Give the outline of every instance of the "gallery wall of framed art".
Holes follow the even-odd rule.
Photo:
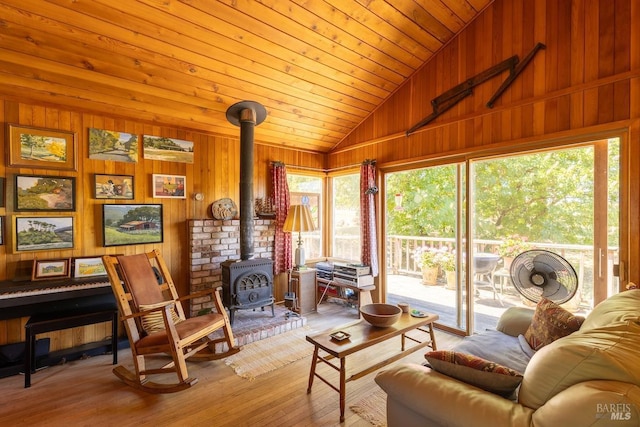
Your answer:
[[[104,116],[85,111],[73,111],[35,104],[6,100],[0,107],[0,138],[4,143],[0,147],[0,226],[0,271],[0,281],[28,275],[23,263],[38,260],[72,258],[70,280],[76,280],[76,258],[94,258],[114,253],[133,254],[155,249],[160,250],[176,278],[176,285],[182,293],[188,293],[190,269],[186,224],[191,219],[214,220],[210,209],[214,201],[227,197],[239,204],[239,140],[219,137],[212,133],[181,129],[134,118]],[[150,205],[161,205],[162,220],[154,224],[156,231],[130,244],[125,241],[122,229],[116,238],[105,236],[110,226],[105,221],[102,205]],[[281,147],[262,147],[257,145],[255,151],[256,174],[254,196],[268,199],[270,186],[269,170],[273,159],[290,159],[293,150]],[[323,167],[318,156],[310,156],[308,167]],[[86,266],[81,271],[91,271],[91,266]]]

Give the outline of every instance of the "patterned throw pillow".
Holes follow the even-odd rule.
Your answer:
[[[523,378],[522,374],[514,370],[509,368],[473,355],[451,351],[432,351],[425,354],[425,357],[428,361],[432,369],[441,373],[482,389],[503,396],[510,396],[520,384]]]
[[[532,349],[537,351],[544,346],[560,338],[579,330],[584,318],[572,314],[552,301],[542,298],[537,305],[531,324],[525,333],[524,336]]]
[[[165,328],[162,311],[158,310],[145,315],[141,316],[143,329],[148,334],[164,330]],[[163,302],[156,304],[150,304],[146,305],[142,304],[139,307],[140,311],[145,311],[164,306],[167,304]],[[170,312],[171,314],[173,323],[176,324],[182,321],[175,310],[175,305],[172,303]]]

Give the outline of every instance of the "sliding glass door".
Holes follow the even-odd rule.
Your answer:
[[[470,161],[470,198],[472,266],[473,307],[475,330],[479,330],[485,316],[516,305],[534,306],[533,302],[521,296],[515,287],[511,277],[510,264],[513,258],[527,249],[542,249],[561,255],[574,267],[578,280],[578,289],[574,297],[563,306],[583,315],[618,288],[618,280],[613,275],[613,266],[618,257],[619,167],[619,139],[597,141],[576,147],[533,152],[523,154]]]
[[[385,246],[387,261],[385,282],[387,301],[394,303],[404,301],[419,309],[439,313],[441,326],[467,332],[492,328],[503,311],[510,306],[535,306],[532,302],[521,296],[511,280],[510,263],[515,256],[528,249],[544,249],[565,257],[576,270],[579,285],[577,294],[564,306],[576,312],[586,313],[596,304],[618,290],[618,281],[614,274],[619,255],[619,187],[620,141],[616,138],[559,148],[472,159],[462,162],[410,170],[385,173]]]
[[[387,255],[387,301],[391,303],[406,302],[415,308],[438,314],[440,318],[439,323],[456,330],[465,330],[467,323],[464,282],[462,273],[464,232],[465,163],[451,164],[385,174],[386,203],[385,220]]]

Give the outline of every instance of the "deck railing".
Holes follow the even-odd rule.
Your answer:
[[[390,273],[404,275],[421,275],[421,270],[413,255],[416,248],[421,247],[428,247],[436,249],[447,248],[455,251],[455,239],[449,238],[406,236],[391,235],[387,240],[387,248],[386,267]],[[589,245],[561,244],[538,242],[530,242],[531,248],[548,250],[559,254],[569,261],[576,271],[582,294],[583,299],[590,300],[593,296],[594,268],[594,247]],[[501,240],[486,240],[478,239],[473,241],[474,247],[474,252],[498,253],[498,248],[501,244]],[[612,278],[613,261],[616,257],[619,248],[611,247],[608,251],[609,263],[607,267],[608,278]]]
[[[416,276],[421,275],[421,270],[413,256],[415,249],[422,246],[438,249],[446,247],[450,250],[455,250],[456,240],[451,238],[391,235],[387,239],[385,260],[380,260],[380,264],[385,261],[388,274]],[[529,242],[532,248],[549,250],[559,254],[569,261],[577,273],[583,300],[590,301],[593,297],[594,267],[594,250],[592,245],[559,244],[539,242]],[[345,259],[359,261],[360,245],[359,236],[333,236]],[[502,240],[478,239],[473,241],[474,247],[474,252],[482,252],[497,253]],[[609,287],[610,293],[617,284],[612,280],[613,260],[617,259],[618,247],[609,247],[608,252],[608,263],[605,272],[609,278]],[[305,245],[312,245],[320,241],[305,240]]]

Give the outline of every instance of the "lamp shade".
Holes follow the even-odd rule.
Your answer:
[[[316,228],[313,221],[309,207],[306,205],[292,205],[289,210],[287,217],[283,226],[283,231],[288,232],[303,232],[314,231]]]

